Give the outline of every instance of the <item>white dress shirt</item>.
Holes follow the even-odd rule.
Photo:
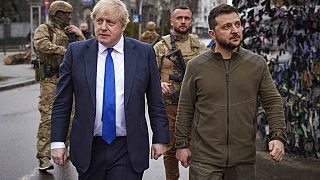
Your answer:
[[[124,40],[123,35],[118,43],[113,47],[114,49],[111,54],[113,59],[115,76],[116,100],[116,136],[127,136],[126,128],[124,108]],[[103,100],[104,82],[105,64],[107,53],[107,47],[99,43],[98,44],[98,51],[97,66],[96,89],[96,110],[94,130],[94,136],[102,136],[102,108]],[[64,148],[65,144],[62,142],[51,142],[51,149]]]
[[[118,43],[113,47],[114,49],[111,54],[114,64],[115,79],[116,105],[116,136],[126,136],[126,128],[124,108],[124,40],[123,35]],[[102,44],[98,43],[98,56],[97,67],[96,90],[96,113],[95,117],[94,136],[102,136],[102,116],[103,100],[104,82],[105,64],[107,53],[107,47],[103,46]],[[108,93],[105,94],[108,95]]]

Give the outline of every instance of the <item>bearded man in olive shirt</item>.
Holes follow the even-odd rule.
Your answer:
[[[256,150],[255,146],[256,130],[256,119],[258,96],[265,108],[270,127],[271,140],[269,144],[270,158],[276,161],[281,161],[285,155],[284,145],[286,141],[284,116],[281,97],[275,86],[264,58],[239,46],[243,38],[240,18],[235,8],[228,5],[221,5],[212,9],[209,15],[209,33],[215,40],[215,45],[209,50],[189,61],[182,85],[179,101],[175,133],[177,150],[176,157],[184,167],[190,166],[190,179],[195,180],[222,180],[235,179],[239,180],[250,179],[255,179],[255,172]],[[192,139],[191,152],[188,147],[188,139],[191,135]]]

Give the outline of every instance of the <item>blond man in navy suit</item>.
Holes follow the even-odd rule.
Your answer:
[[[56,164],[63,165],[67,158],[67,151],[64,145],[67,133],[73,98],[75,102],[75,115],[72,125],[70,141],[70,159],[76,168],[80,179],[109,180],[125,179],[138,180],[142,179],[143,173],[149,166],[149,141],[147,124],[145,116],[145,94],[147,99],[150,122],[153,133],[151,151],[151,159],[157,159],[166,151],[166,145],[169,141],[168,130],[168,122],[162,96],[159,75],[154,51],[152,46],[130,38],[124,37],[123,33],[129,20],[126,6],[119,0],[100,0],[95,6],[91,15],[95,29],[95,38],[70,44],[66,53],[63,63],[60,68],[60,77],[57,87],[56,98],[53,106],[52,121],[52,136],[51,140],[52,158]],[[113,60],[115,92],[115,115],[116,137],[111,143],[104,140],[102,130],[104,125],[102,121],[104,103],[104,98],[109,96],[104,87],[104,81],[108,78],[105,74],[106,59],[109,48],[113,48],[111,55]]]

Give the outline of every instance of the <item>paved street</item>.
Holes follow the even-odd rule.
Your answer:
[[[8,65],[4,65],[3,60],[6,56],[18,53],[20,52],[7,52],[5,56],[3,52],[0,52],[0,78],[6,78],[6,80],[0,81],[0,90],[9,89],[23,85],[34,83],[34,71],[31,64],[26,64]]]

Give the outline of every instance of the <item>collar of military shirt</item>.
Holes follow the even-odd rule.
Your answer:
[[[185,34],[181,34],[177,32],[174,31],[173,33],[175,41],[184,42],[182,41],[187,41],[189,37],[189,33]]]

